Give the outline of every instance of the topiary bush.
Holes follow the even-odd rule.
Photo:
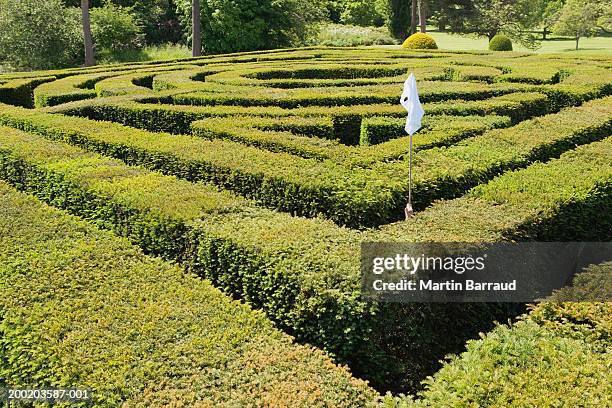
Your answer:
[[[402,45],[402,48],[411,49],[438,49],[437,45],[434,39],[430,36],[424,33],[415,33],[406,39]]]
[[[506,36],[502,34],[498,34],[491,39],[489,43],[489,50],[496,51],[512,51],[513,49],[511,40]]]

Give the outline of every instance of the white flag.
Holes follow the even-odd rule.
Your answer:
[[[424,111],[421,105],[418,94],[416,80],[414,75],[412,72],[404,84],[404,88],[400,100],[401,105],[407,110],[408,114],[405,129],[407,133],[411,136],[421,127],[421,121],[424,114]]]

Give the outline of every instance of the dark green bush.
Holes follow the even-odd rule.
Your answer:
[[[14,69],[25,70],[58,68],[76,65],[81,62],[82,46],[82,34],[80,20],[80,15],[78,9],[65,7],[61,0],[48,0],[44,1],[34,0],[0,0],[0,55],[3,59],[2,64]]]
[[[511,40],[506,36],[502,34],[498,34],[493,37],[490,41],[488,46],[490,51],[512,51],[513,49]]]

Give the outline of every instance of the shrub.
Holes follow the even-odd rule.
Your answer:
[[[477,401],[478,406],[606,406],[607,387],[611,379],[608,367],[612,362],[612,353],[598,353],[587,341],[564,336],[558,332],[549,330],[531,321],[517,323],[514,327],[500,326],[480,340],[468,342],[467,351],[460,356],[451,358],[441,370],[425,382],[427,389],[423,394],[425,406],[438,406],[443,403],[452,406],[467,406]]]
[[[312,0],[277,0],[273,1],[249,0],[242,0],[238,3],[234,0],[210,0],[201,3],[203,48],[205,52],[213,54],[242,51],[278,48],[302,44],[314,27],[314,23],[321,20],[324,14],[320,2]],[[186,37],[190,38],[191,32],[191,0],[177,0],[176,5]]]
[[[350,25],[330,24],[320,25],[320,27],[316,34],[307,40],[307,44],[328,46],[345,47],[380,45],[386,45],[395,44],[396,40],[390,36],[385,28],[371,27],[365,27]]]
[[[411,397],[401,398],[386,397],[383,406],[390,408],[454,406],[503,406],[513,407],[536,406],[607,406],[607,387],[611,380],[609,366],[612,362],[609,346],[612,305],[604,290],[595,286],[609,283],[612,272],[612,263],[590,266],[575,277],[574,286],[556,293],[549,300],[530,307],[531,311],[520,318],[519,322],[510,326],[499,326],[489,333],[481,335],[481,339],[467,342],[467,351],[457,356],[449,357],[442,368],[433,376],[424,381],[425,389],[420,395],[422,399],[415,402]],[[590,296],[595,292],[601,295],[600,302]],[[566,296],[572,302],[559,302]]]
[[[156,407],[223,406],[230,401],[238,406],[373,406],[377,394],[362,381],[351,377],[347,369],[335,366],[321,351],[293,344],[290,337],[281,333],[262,315],[222,294],[210,284],[169,263],[145,256],[127,241],[43,204],[0,183],[0,362],[1,384],[11,386],[49,387],[68,388],[78,386],[92,390],[92,406],[139,406]]]
[[[512,51],[513,49],[512,43],[510,39],[506,36],[502,34],[498,34],[491,39],[489,43],[489,50],[496,51]]]
[[[361,26],[374,26],[379,27],[383,25],[385,21],[385,12],[386,0],[350,0],[345,3],[344,9],[341,14],[341,19],[343,23]]]
[[[130,8],[116,6],[109,2],[102,7],[96,7],[91,10],[91,25],[92,33],[97,54],[103,59],[111,57],[114,52],[119,52],[128,49],[137,49],[141,47],[143,39],[142,28],[135,18]]]
[[[60,0],[18,0],[0,0],[0,54],[3,60],[2,64],[14,69],[49,69],[59,67],[64,67],[79,64],[82,50],[82,38],[80,22],[80,16],[77,8],[65,8]]]
[[[434,39],[430,36],[426,34],[422,33],[414,33],[404,41],[401,48],[410,49],[438,49],[437,45]]]

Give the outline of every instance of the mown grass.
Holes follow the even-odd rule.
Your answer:
[[[536,50],[530,50],[513,41],[513,47],[514,51],[527,51],[539,53],[572,53],[578,56],[582,55],[601,54],[612,55],[612,37],[604,37],[582,38],[579,42],[579,50],[575,52],[575,41],[572,39],[554,38],[541,42],[541,47]],[[488,50],[488,39],[484,37],[476,37],[446,33],[444,32],[431,31],[427,33],[432,36],[440,49],[453,50]]]

